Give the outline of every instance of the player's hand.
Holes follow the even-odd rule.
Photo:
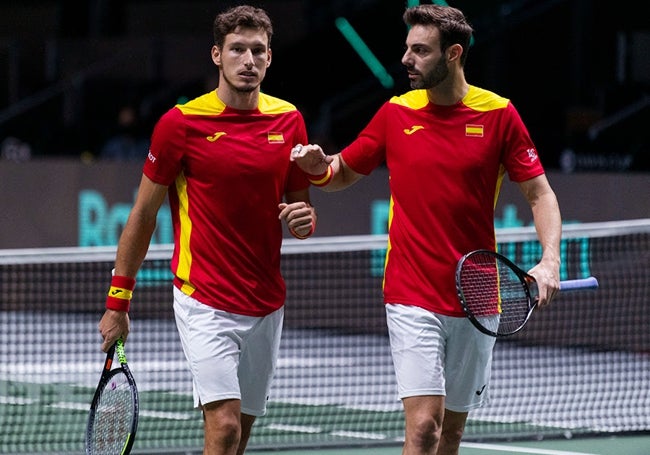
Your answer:
[[[538,307],[543,307],[551,303],[551,302],[560,289],[559,268],[551,261],[542,261],[528,271],[529,274],[535,278],[538,290]]]
[[[278,207],[280,208],[279,219],[284,220],[292,234],[298,238],[305,238],[309,236],[313,233],[315,225],[315,211],[313,207],[305,202],[300,201],[289,204],[285,203],[280,203]]]
[[[102,351],[107,352],[110,347],[121,337],[125,343],[130,330],[130,321],[128,313],[124,311],[118,311],[107,309],[100,321],[98,327],[103,340],[101,347]]]
[[[326,155],[320,146],[316,144],[306,144],[308,145],[297,144],[292,150],[290,156],[290,160],[296,162],[299,167],[306,173],[312,175],[320,175],[326,172],[329,165],[334,159],[332,156]]]

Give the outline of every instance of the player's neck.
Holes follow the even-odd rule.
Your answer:
[[[427,90],[427,95],[432,103],[441,106],[453,106],[461,101],[469,91],[469,85],[465,79],[465,75],[462,68],[451,67],[449,73],[445,79],[437,85]]]
[[[459,103],[469,91],[469,85],[461,74],[454,77],[449,77],[436,86],[427,90],[428,98],[431,103],[443,106],[450,106]]]
[[[253,110],[258,108],[259,98],[259,87],[249,92],[247,91],[239,91],[234,89],[227,84],[223,84],[218,87],[216,91],[218,98],[229,107],[238,110]]]

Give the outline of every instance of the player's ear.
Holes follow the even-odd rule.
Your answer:
[[[267,60],[266,67],[268,68],[270,66],[272,58],[272,50],[269,48],[267,52]]]
[[[213,44],[211,51],[211,56],[213,61],[216,66],[220,67],[221,65],[221,52],[218,46],[214,45]]]
[[[448,47],[446,51],[447,61],[451,62],[455,60],[460,60],[460,58],[463,52],[463,47],[459,44],[453,44]]]

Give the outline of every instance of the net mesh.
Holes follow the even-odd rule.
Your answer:
[[[596,276],[601,284],[597,291],[560,294],[551,306],[535,312],[526,327],[514,336],[496,341],[488,406],[470,413],[464,440],[477,441],[650,431],[650,288],[650,219],[622,222],[569,225],[564,228],[562,280]],[[403,417],[394,379],[381,295],[382,273],[386,236],[356,236],[284,241],[282,268],[288,287],[285,327],[278,367],[266,415],[256,421],[249,448],[289,448],[342,445],[398,444],[403,438]],[[104,359],[97,330],[115,254],[114,248],[57,248],[42,250],[1,250],[0,262],[0,453],[82,453],[88,412]],[[202,419],[192,407],[191,382],[173,320],[169,265],[170,246],[152,246],[139,275],[131,311],[132,331],[127,344],[130,365],[140,392],[140,419],[133,453],[200,452],[202,445]],[[541,254],[532,228],[498,230],[499,250],[526,271]]]

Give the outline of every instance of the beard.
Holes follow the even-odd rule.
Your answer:
[[[223,73],[223,78],[227,85],[235,92],[246,94],[255,91],[259,87],[259,83],[246,83],[243,85],[239,85],[235,84]]]
[[[412,89],[430,89],[435,87],[445,80],[449,74],[449,70],[446,64],[445,59],[441,57],[430,72],[421,75],[421,78],[411,81],[410,85]]]

